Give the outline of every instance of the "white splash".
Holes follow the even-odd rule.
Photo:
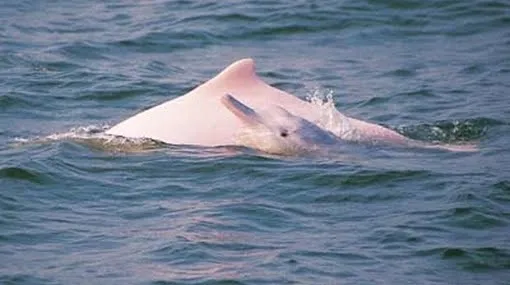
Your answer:
[[[104,131],[110,127],[107,125],[100,126],[94,125],[85,126],[72,128],[68,132],[57,133],[51,134],[43,137],[23,138],[18,137],[13,139],[15,142],[23,144],[34,143],[41,143],[48,142],[65,140],[70,139],[81,139],[102,138],[106,137]]]
[[[348,118],[336,109],[333,97],[334,94],[332,90],[324,90],[316,88],[309,92],[306,98],[308,101],[319,108],[320,116],[319,121],[315,123],[320,127],[331,132],[339,138],[347,140],[356,140],[357,134],[356,130],[350,123]]]
[[[56,133],[41,137],[25,138],[18,137],[13,139],[15,146],[34,144],[41,144],[65,141],[72,141],[82,143],[97,148],[109,151],[121,151],[123,152],[138,151],[153,149],[161,146],[161,143],[155,141],[150,139],[142,138],[129,138],[111,135],[105,133],[111,126],[104,124],[106,125],[97,125],[81,126],[72,128],[68,131]]]

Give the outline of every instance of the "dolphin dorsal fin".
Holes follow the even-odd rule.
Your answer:
[[[255,73],[255,64],[253,59],[249,58],[245,58],[237,61],[233,63],[227,67],[212,80],[223,82],[227,82],[230,84],[240,83],[244,81],[245,82],[248,80],[257,78],[257,75]]]

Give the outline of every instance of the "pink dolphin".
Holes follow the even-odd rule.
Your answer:
[[[392,130],[378,125],[347,117],[335,110],[335,116],[342,119],[349,128],[349,135],[319,127],[324,114],[320,107],[269,85],[256,76],[253,59],[242,59],[230,65],[213,78],[184,95],[156,106],[127,119],[106,131],[107,134],[138,138],[149,138],[171,144],[184,145],[213,146],[241,145],[275,153],[280,151],[263,147],[269,136],[252,135],[262,128],[253,128],[253,122],[262,125],[270,124],[269,129],[277,129],[281,132],[274,136],[281,135],[282,124],[297,130],[296,134],[301,137],[295,143],[310,142],[310,138],[317,137],[317,141],[311,140],[314,147],[326,141],[330,145],[332,135],[335,139],[376,142],[418,147],[435,148],[456,151],[471,151],[476,149],[472,146],[438,145],[416,141],[405,137]],[[277,145],[282,139],[274,140]],[[263,119],[266,115],[271,119]],[[248,133],[248,140],[241,138],[245,138]]]

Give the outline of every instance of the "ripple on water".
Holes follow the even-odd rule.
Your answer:
[[[17,110],[28,109],[33,108],[38,103],[29,100],[31,94],[27,92],[11,92],[8,94],[0,96],[0,110],[5,112],[13,110]]]
[[[447,219],[447,223],[453,226],[481,230],[489,230],[493,228],[501,227],[509,224],[507,220],[503,217],[501,212],[496,210],[486,209],[481,208],[472,206],[466,206],[464,207],[455,207],[449,210],[449,213]]]
[[[491,127],[492,127],[504,124],[504,122],[488,118],[476,118],[472,119],[451,121],[441,121],[431,124],[424,124],[407,126],[403,126],[396,128],[397,131],[411,138],[426,141],[438,141],[448,143],[452,143],[477,140],[483,137]]]
[[[45,175],[34,170],[31,170],[19,167],[5,167],[0,169],[0,180],[2,178],[15,180],[26,181],[36,184],[40,184],[40,185],[48,183],[50,181],[49,177]]]
[[[27,274],[14,274],[12,275],[0,275],[0,283],[2,284],[9,285],[22,284],[31,285],[46,284],[50,285],[55,284],[55,285],[60,284],[59,282],[55,281],[55,280],[42,278]]]
[[[510,181],[506,180],[503,180],[498,182],[493,185],[492,190],[489,195],[490,198],[504,203],[506,202],[510,202]]]
[[[476,272],[503,269],[510,269],[510,253],[508,249],[493,247],[439,247],[431,249],[419,251],[417,254],[421,256],[436,256],[444,260],[453,262],[460,267],[468,271]]]
[[[409,180],[413,180],[419,178],[424,178],[428,176],[428,171],[387,171],[383,172],[379,171],[362,170],[351,174],[346,175],[332,174],[318,174],[313,176],[308,179],[313,185],[320,186],[330,186],[342,187],[342,189],[365,187],[381,185],[387,183]]]

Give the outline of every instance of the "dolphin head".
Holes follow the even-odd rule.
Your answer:
[[[321,128],[309,121],[301,117],[294,115],[282,107],[273,105],[263,110],[255,110],[247,106],[229,94],[225,94],[221,99],[222,104],[238,118],[240,119],[245,126],[238,135],[237,139],[239,144],[248,147],[256,149],[273,154],[281,154],[288,155],[318,150],[323,146],[336,142],[337,138],[331,133]]]

